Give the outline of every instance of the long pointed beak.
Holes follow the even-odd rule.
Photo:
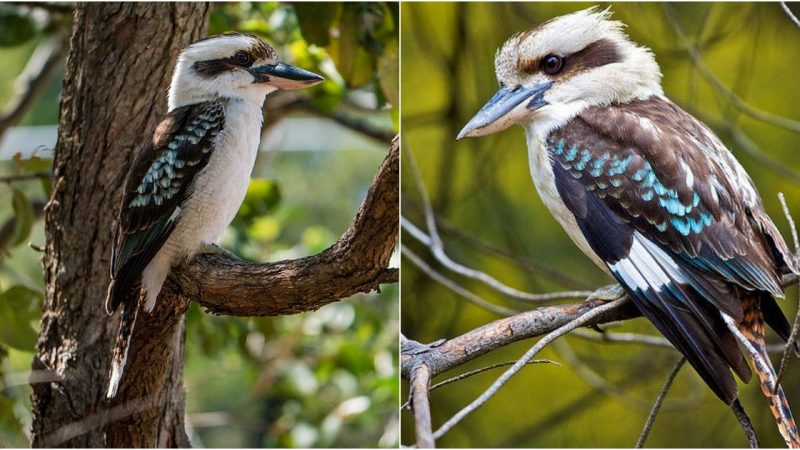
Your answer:
[[[280,89],[289,90],[301,89],[315,85],[323,81],[323,77],[312,72],[281,62],[269,65],[264,65],[250,68],[249,71],[255,78],[255,83],[265,83]]]
[[[546,81],[531,87],[518,86],[513,89],[502,87],[463,128],[457,136],[457,141],[466,137],[475,137],[487,135],[501,131],[520,121],[532,111],[547,104],[543,99],[544,94],[553,83],[552,81]]]

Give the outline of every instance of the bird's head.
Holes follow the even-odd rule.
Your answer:
[[[181,52],[177,62],[170,89],[169,98],[170,110],[184,105],[223,97],[251,101],[260,105],[269,93],[279,89],[290,90],[305,88],[323,81],[323,76],[281,62],[276,52],[269,44],[252,35],[233,33],[214,36],[193,43]]]
[[[495,67],[500,89],[459,133],[458,138],[488,135],[505,129],[516,123],[524,125],[528,131],[534,131],[542,135],[563,124],[589,106],[604,105],[662,94],[660,70],[651,51],[632,42],[623,31],[623,24],[610,18],[611,12],[594,7],[552,19],[530,30],[511,37],[496,53]]]

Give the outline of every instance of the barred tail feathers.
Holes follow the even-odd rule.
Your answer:
[[[119,329],[113,350],[111,368],[109,376],[109,384],[106,398],[112,398],[116,395],[123,373],[127,358],[128,350],[139,308],[136,303],[123,303]]]
[[[739,329],[746,340],[745,347],[751,357],[753,368],[758,377],[762,391],[766,397],[771,410],[776,421],[780,433],[790,448],[800,448],[800,436],[785,394],[781,386],[776,387],[777,375],[767,352],[764,337],[764,317],[760,308],[760,298],[751,294],[743,297],[742,304],[744,311],[744,316],[739,325]]]

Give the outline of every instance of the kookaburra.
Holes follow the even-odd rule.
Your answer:
[[[266,95],[279,89],[301,89],[323,81],[321,76],[279,61],[275,50],[261,39],[247,34],[224,34],[201,40],[184,49],[177,60],[168,96],[168,112],[135,160],[128,173],[115,234],[111,264],[111,280],[106,301],[106,310],[110,315],[122,304],[121,324],[114,351],[107,397],[115,396],[124,369],[130,338],[139,308],[151,313],[172,266],[218,240],[235,215],[245,196],[259,146],[263,118],[262,110]]]
[[[460,132],[458,139],[495,133],[517,123],[525,128],[532,179],[542,200],[579,248],[620,284],[636,306],[685,357],[718,397],[730,405],[737,397],[737,386],[731,370],[745,382],[752,376],[739,345],[749,355],[785,441],[792,447],[800,446],[796,426],[765,349],[764,322],[786,341],[791,330],[773,297],[783,297],[782,274],[799,273],[798,264],[764,208],[752,180],[717,136],[706,126],[672,102],[662,93],[660,69],[651,51],[629,40],[621,23],[610,19],[610,12],[592,8],[556,18],[510,38],[496,53],[495,67],[500,89]]]

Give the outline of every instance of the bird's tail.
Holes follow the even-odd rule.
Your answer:
[[[112,398],[116,395],[126,362],[128,350],[139,308],[135,302],[123,302],[119,330],[116,339],[113,351],[111,368],[109,378],[109,384],[107,394],[107,398]]]
[[[759,378],[762,391],[767,398],[768,403],[777,423],[780,433],[790,448],[800,448],[800,438],[797,427],[784,392],[782,388],[778,383],[777,376],[771,362],[766,348],[764,336],[764,317],[761,310],[759,294],[750,294],[743,297],[742,303],[744,315],[739,327],[746,340],[745,347],[751,358],[754,370]]]

